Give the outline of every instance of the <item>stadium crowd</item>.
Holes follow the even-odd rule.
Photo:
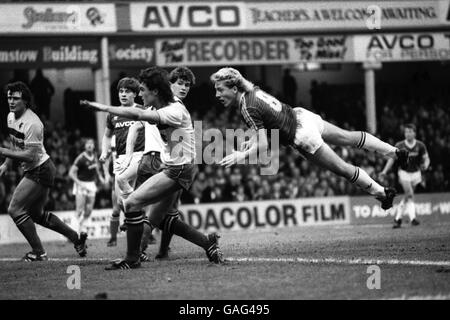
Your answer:
[[[323,170],[301,158],[296,151],[282,147],[279,151],[279,173],[275,175],[260,175],[258,166],[235,166],[231,168],[225,168],[214,165],[200,165],[200,170],[190,192],[183,192],[182,203],[200,203],[230,201],[290,199],[297,198],[363,194],[351,184]],[[378,137],[392,144],[403,139],[402,124],[410,122],[415,123],[418,129],[417,138],[426,144],[431,159],[431,168],[425,174],[424,182],[419,188],[418,192],[437,192],[450,190],[450,143],[450,130],[449,93],[442,87],[426,87],[425,81],[401,86],[377,85],[377,103]],[[51,192],[47,206],[47,210],[74,210],[75,204],[72,189],[73,184],[67,174],[74,159],[83,149],[83,140],[80,130],[64,128],[60,123],[45,122],[45,146],[57,169],[56,185]],[[363,85],[331,85],[313,82],[311,92],[311,110],[319,114],[328,121],[350,130],[364,130],[365,124],[364,90]],[[205,83],[192,89],[185,103],[191,111],[193,121],[202,120],[203,131],[209,128],[218,128],[223,132],[233,124],[239,123],[245,128],[237,113],[232,110],[225,110],[215,101],[213,88]],[[344,159],[361,167],[373,177],[377,178],[387,160],[378,155],[357,149],[346,149],[338,147],[334,150]],[[4,178],[0,179],[0,212],[5,213],[13,191],[19,181],[22,174],[20,167],[16,165]],[[95,208],[111,207],[110,185],[99,185]],[[392,170],[383,183],[396,186],[401,191],[400,185],[396,185],[396,170]],[[7,147],[9,142],[5,131],[0,133],[0,143]],[[283,102],[284,98],[261,85],[263,89],[274,94]],[[274,152],[272,160],[277,161],[278,154]],[[211,142],[203,141],[203,147]]]

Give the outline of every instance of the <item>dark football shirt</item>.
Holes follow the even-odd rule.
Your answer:
[[[133,125],[136,121],[124,117],[108,114],[106,123],[108,129],[112,130],[114,135],[116,136],[116,149],[117,157],[126,153],[126,143],[129,127]],[[145,143],[145,132],[142,127],[138,132],[138,136],[134,148],[134,152],[144,151]],[[142,109],[146,109],[141,105],[136,104],[135,107]]]
[[[97,174],[97,168],[98,164],[96,156],[94,155],[90,159],[83,151],[76,159],[74,163],[74,164],[78,169],[78,171],[77,176],[79,180],[86,182],[90,182],[95,181],[95,178]]]
[[[297,127],[296,115],[292,107],[280,101],[257,87],[255,87],[250,91],[245,93],[241,99],[239,106],[239,109],[244,121],[249,128],[256,130],[265,128],[266,129],[279,129],[280,139],[280,143],[284,145],[290,145],[294,142],[296,129]]]
[[[420,170],[420,166],[424,155],[428,153],[426,147],[423,142],[422,142],[418,140],[417,139],[415,144],[411,149],[405,142],[405,140],[399,142],[394,146],[400,149],[406,149],[409,153],[409,160],[407,165],[405,166],[399,167],[403,170],[409,172],[415,172]]]

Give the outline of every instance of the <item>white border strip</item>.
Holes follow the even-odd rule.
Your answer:
[[[247,257],[229,257],[224,259],[229,262],[244,262],[265,263],[291,263],[314,264],[327,264],[350,265],[392,265],[427,266],[433,266],[450,267],[450,261],[415,260],[387,259],[369,259],[363,258],[349,259],[327,258],[301,258],[297,257],[291,258],[269,258]],[[49,258],[49,261],[62,262],[110,262],[115,259],[103,258],[75,258]],[[204,261],[207,259],[196,258],[188,259],[184,259],[169,259],[168,262],[173,261],[184,261],[189,262],[200,261]],[[0,258],[0,262],[17,262],[21,260],[18,258]]]

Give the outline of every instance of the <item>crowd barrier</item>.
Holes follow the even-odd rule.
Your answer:
[[[343,196],[341,197],[307,198],[275,201],[271,200],[261,201],[222,203],[214,203],[180,206],[181,215],[182,219],[202,232],[223,231],[228,230],[235,231],[258,230],[265,230],[303,226],[348,225],[383,224],[388,224],[392,223],[401,196],[396,198],[393,209],[385,211],[380,208],[379,202],[370,197],[353,197]],[[423,222],[429,222],[450,221],[450,193],[417,194],[415,199],[417,216]],[[109,228],[111,209],[95,210],[86,225],[90,239],[108,238],[109,234]],[[0,244],[17,243],[22,243],[26,241],[9,216],[5,214],[0,216]],[[37,225],[38,232],[43,242],[54,241],[65,241],[64,237],[52,231]],[[77,228],[77,216],[74,210],[54,213],[73,228]]]

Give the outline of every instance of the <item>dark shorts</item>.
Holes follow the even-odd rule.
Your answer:
[[[51,159],[49,157],[49,159],[39,166],[31,170],[25,172],[24,177],[34,181],[39,184],[49,188],[53,187],[56,173],[56,169]]]
[[[140,161],[137,172],[137,177],[136,181],[135,188],[136,189],[152,176],[160,172],[162,165],[160,156],[160,152],[150,152],[143,155]]]
[[[191,186],[193,182],[198,171],[198,167],[194,164],[184,164],[186,165],[169,166],[165,166],[162,171],[170,178],[178,183],[183,189],[188,190]]]

